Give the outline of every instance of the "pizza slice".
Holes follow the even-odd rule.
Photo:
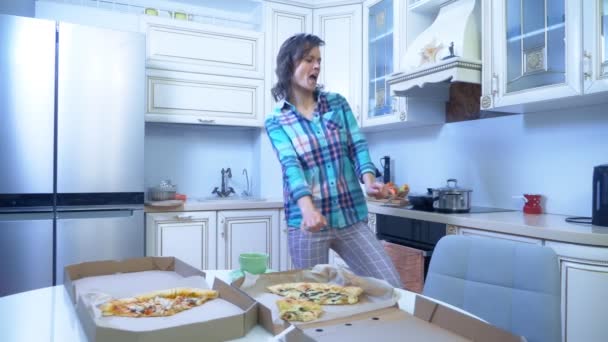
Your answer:
[[[192,288],[176,288],[160,291],[156,291],[130,298],[117,299],[109,301],[98,306],[104,316],[141,317],[153,317],[170,316],[203,304],[207,301],[218,297],[218,292],[213,290],[198,289]]]
[[[289,283],[279,284],[268,287],[268,290],[273,293],[290,298],[308,300],[318,304],[337,304],[353,304],[358,303],[359,297],[363,292],[362,288],[353,286],[342,286],[333,284],[301,282],[302,283]]]
[[[323,311],[320,305],[306,300],[301,300],[290,298],[285,298],[279,300],[276,302],[279,310],[280,317],[285,320],[290,321],[299,321],[306,322],[318,319],[321,315]]]

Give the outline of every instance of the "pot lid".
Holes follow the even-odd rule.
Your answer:
[[[464,188],[458,187],[456,179],[448,179],[447,182],[447,186],[445,187],[440,188],[436,189],[437,191],[445,193],[459,194],[463,192],[473,192],[471,191],[473,190]]]

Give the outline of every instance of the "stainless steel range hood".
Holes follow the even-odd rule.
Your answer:
[[[409,11],[423,11],[428,12],[429,8],[424,5],[431,3],[438,7],[438,13],[433,23],[425,30],[409,45],[405,54],[401,60],[401,70],[391,75],[388,80],[391,92],[397,96],[431,97],[447,100],[449,88],[451,82],[481,83],[480,13],[479,0],[457,0],[437,1],[421,0],[410,5]]]

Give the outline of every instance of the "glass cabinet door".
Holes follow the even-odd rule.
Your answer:
[[[566,45],[565,41],[566,33],[565,0],[506,0],[506,7],[506,92],[509,93],[556,84],[562,84],[566,82]]]
[[[367,42],[368,46],[368,85],[368,111],[367,115],[369,118],[392,114],[391,98],[387,82],[387,78],[393,71],[393,0],[384,0],[372,5],[369,9],[368,26],[367,28],[369,37]]]
[[[601,63],[601,78],[605,78],[608,77],[608,0],[600,0],[600,23],[600,55],[599,55]]]

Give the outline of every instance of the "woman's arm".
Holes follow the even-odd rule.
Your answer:
[[[296,152],[289,138],[275,118],[270,117],[266,120],[265,125],[266,131],[275,152],[283,170],[284,177],[286,177],[289,188],[289,194],[294,201],[298,201],[302,196],[312,196],[309,186],[305,178],[304,173]]]
[[[301,227],[313,231],[317,231],[326,226],[327,224],[325,217],[319,212],[312,201],[312,194],[303,172],[302,167],[290,139],[284,131],[279,123],[273,118],[268,118],[265,123],[265,127],[269,138],[280,162],[289,187],[289,193],[292,199],[296,201],[302,213],[302,220]]]

